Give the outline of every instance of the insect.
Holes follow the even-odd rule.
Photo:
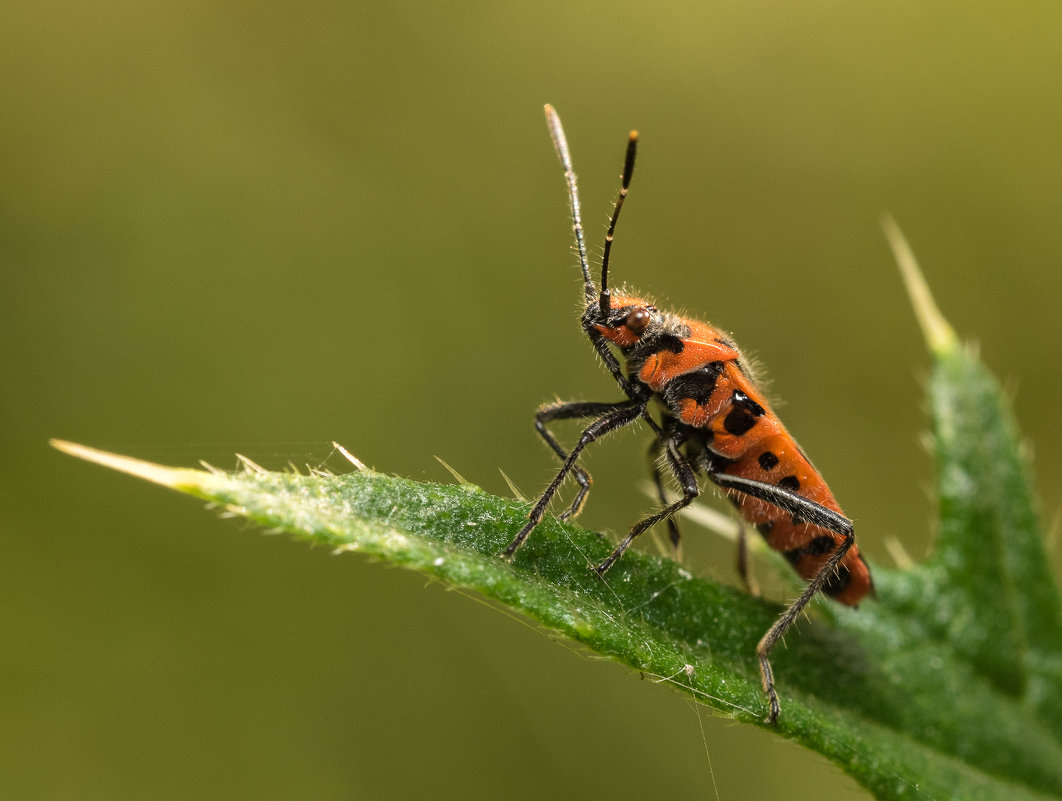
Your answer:
[[[718,486],[748,524],[754,525],[770,546],[783,554],[808,586],[760,639],[756,651],[769,710],[766,723],[775,724],[781,708],[768,655],[817,592],[852,607],[874,589],[869,569],[855,545],[853,523],[845,517],[827,484],[769,406],[734,341],[712,325],[657,309],[650,301],[609,287],[609,261],[618,217],[628,193],[636,155],[637,131],[630,132],[619,192],[604,240],[599,287],[591,277],[576,181],[567,141],[558,115],[549,104],[545,108],[549,132],[566,177],[574,235],[584,284],[585,308],[581,318],[582,328],[625,397],[611,402],[555,402],[540,407],[535,414],[535,429],[559,458],[563,466],[533,506],[526,523],[502,554],[509,559],[538,525],[565,478],[574,477],[579,489],[569,507],[558,516],[563,520],[577,516],[586,501],[592,479],[578,461],[584,449],[600,437],[641,420],[654,434],[650,450],[653,478],[663,507],[637,522],[611,554],[594,569],[603,575],[644,531],[665,520],[672,543],[677,548],[680,534],[672,516],[699,496],[698,473]],[[551,422],[572,419],[591,420],[571,450],[565,449],[547,427]],[[681,488],[681,498],[669,499],[660,473],[665,464]],[[653,400],[660,402],[659,419],[649,409]],[[743,564],[743,534],[738,566]]]

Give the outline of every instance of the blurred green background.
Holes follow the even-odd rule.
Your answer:
[[[930,544],[932,470],[922,447],[926,355],[877,221],[887,208],[905,229],[948,318],[1013,390],[1051,523],[1062,472],[1057,298],[1062,290],[1062,9],[1052,2],[1013,3],[974,13],[966,4],[794,2],[576,3],[32,3],[14,0],[0,29],[0,322],[2,491],[0,782],[5,798],[866,798],[865,792],[823,760],[775,737],[693,709],[681,697],[419,576],[258,533],[195,502],[51,452],[46,439],[57,436],[169,464],[234,466],[237,451],[270,468],[328,464],[333,438],[381,471],[450,482],[436,455],[488,490],[507,494],[501,468],[530,496],[541,490],[556,467],[530,426],[534,407],[555,397],[608,400],[617,394],[576,325],[580,290],[561,179],[540,109],[551,101],[564,118],[581,181],[590,240],[597,248],[616,188],[627,130],[641,129],[640,163],[615,250],[615,277],[728,329],[767,365],[784,420],[830,481],[873,562],[890,565],[889,537],[918,557]],[[620,532],[643,510],[644,437],[627,434],[597,448],[588,460],[597,482],[583,521]],[[687,562],[696,571],[733,581],[731,547],[687,526]]]

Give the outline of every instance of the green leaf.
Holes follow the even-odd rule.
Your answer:
[[[1019,436],[1000,387],[939,316],[898,230],[886,222],[934,357],[930,388],[933,439],[939,479],[939,531],[935,550],[925,562],[905,571],[874,568],[877,598],[854,610],[816,599],[814,619],[803,623],[772,656],[783,708],[776,732],[826,755],[881,799],[1024,799],[1062,797],[1062,604],[1047,561]],[[755,645],[782,607],[695,575],[671,560],[631,551],[602,579],[588,568],[609,554],[613,546],[600,535],[548,518],[509,564],[497,556],[522,524],[529,504],[490,496],[475,486],[424,484],[360,469],[347,475],[274,473],[245,460],[246,469],[235,473],[169,468],[55,440],[59,449],[194,495],[270,528],[421,571],[457,587],[481,593],[606,656],[657,677],[735,720],[762,726],[766,710],[755,658]]]
[[[630,552],[602,581],[588,567],[610,553],[611,543],[590,532],[549,519],[509,565],[497,557],[525,516],[526,504],[489,496],[476,487],[424,484],[364,470],[340,476],[266,472],[256,468],[230,473],[168,468],[56,441],[58,448],[205,499],[269,528],[282,529],[342,551],[357,551],[427,573],[455,586],[480,592],[599,652],[654,675],[737,720],[761,726],[766,711],[753,654],[756,642],[778,613],[779,607],[692,574],[671,560]],[[825,754],[881,798],[1036,798],[1036,790],[1062,794],[1062,748],[1046,718],[1058,697],[1059,671],[1043,671],[1043,657],[1025,659],[1037,678],[1026,686],[1050,687],[1039,704],[1004,691],[941,632],[934,598],[956,591],[935,588],[949,547],[944,540],[931,563],[904,574],[876,569],[879,600],[856,611],[821,605],[833,624],[805,624],[775,661],[785,708],[777,731]],[[913,617],[912,587],[924,593],[923,618]]]

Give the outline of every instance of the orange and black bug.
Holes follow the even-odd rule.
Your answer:
[[[757,647],[762,683],[770,705],[767,722],[773,724],[781,711],[768,656],[818,590],[841,603],[854,606],[873,589],[870,571],[855,546],[853,524],[844,515],[826,483],[773,412],[733,340],[713,326],[660,310],[644,299],[621,292],[613,294],[608,284],[608,266],[616,223],[628,191],[635,160],[637,132],[630,133],[621,185],[604,243],[599,288],[590,275],[575,174],[565,136],[557,113],[547,104],[546,115],[554,146],[565,172],[586,303],[580,324],[626,398],[615,402],[563,402],[544,405],[536,412],[535,428],[564,464],[532,509],[527,522],[503,553],[510,558],[540,521],[559,487],[570,474],[580,487],[561,520],[578,515],[590,488],[590,475],[578,463],[582,450],[602,436],[641,419],[652,431],[653,477],[664,507],[636,523],[611,555],[595,568],[600,575],[609,569],[639,535],[658,522],[667,521],[671,541],[677,546],[680,535],[672,516],[699,495],[698,472],[721,488],[745,520],[755,526],[771,547],[781,552],[809,585],[763,636]],[[567,419],[592,419],[570,451],[565,450],[546,426],[553,421]],[[662,458],[683,490],[680,499],[668,500],[657,464]],[[654,398],[662,407],[658,421],[649,411]]]

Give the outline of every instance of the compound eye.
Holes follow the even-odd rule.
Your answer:
[[[652,313],[645,307],[635,307],[629,312],[625,322],[626,326],[631,333],[637,336],[641,335],[649,325],[652,319]]]

